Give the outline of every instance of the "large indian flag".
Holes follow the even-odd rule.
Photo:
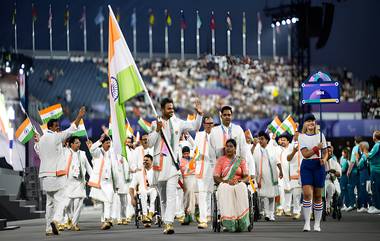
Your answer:
[[[126,157],[126,150],[124,145],[126,138],[126,131],[125,124],[126,116],[124,103],[144,90],[141,77],[131,53],[127,45],[111,7],[109,6],[109,30],[108,65],[110,102],[111,122],[112,127],[113,143],[115,153],[120,154]]]
[[[35,132],[32,124],[29,119],[28,117],[19,127],[16,131],[15,135],[18,140],[23,144],[26,144],[29,140],[33,138]]]
[[[39,114],[43,123],[47,123],[49,120],[53,119],[57,119],[63,115],[63,110],[61,104],[55,104],[39,111]]]

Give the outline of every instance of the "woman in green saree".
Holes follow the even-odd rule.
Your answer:
[[[226,141],[225,150],[225,155],[218,159],[214,171],[214,179],[216,184],[218,184],[217,193],[217,199],[221,217],[221,221],[224,231],[237,232],[245,231],[249,225],[249,207],[247,187],[245,183],[248,179],[248,168],[245,160],[240,157],[236,156],[236,149],[237,143],[233,138]]]

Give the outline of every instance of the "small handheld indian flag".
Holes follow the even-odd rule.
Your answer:
[[[39,111],[39,114],[43,123],[47,123],[49,120],[53,119],[57,119],[63,115],[63,110],[61,104],[55,104]]]
[[[152,132],[151,131],[151,123],[149,123],[149,122],[145,120],[140,117],[138,121],[138,123],[143,130],[148,133]]]
[[[83,136],[87,136],[87,134],[83,119],[80,120],[80,121],[76,132],[72,134],[72,136],[83,137]]]
[[[29,119],[30,118],[28,118],[24,120],[24,121],[16,131],[15,136],[16,134],[16,138],[23,144],[26,144],[34,135],[35,131],[32,124]]]
[[[126,136],[129,137],[134,136],[134,131],[132,127],[131,127],[129,123],[128,122],[125,126],[126,130]]]
[[[196,114],[188,114],[187,116],[187,120],[190,121],[197,119],[196,118]]]
[[[244,131],[245,136],[251,139],[253,139],[252,133],[251,133],[250,129],[246,129],[248,130]]]
[[[271,133],[276,133],[276,131],[280,126],[282,122],[281,121],[278,117],[277,115],[272,122],[268,125],[268,129],[269,129],[273,132]]]
[[[291,115],[289,115],[282,123],[280,126],[281,127],[277,130],[281,132],[280,134],[281,134],[286,131],[290,134],[293,135],[294,135],[297,129],[297,125],[293,119]]]
[[[48,130],[47,125],[48,124],[44,124],[40,126],[44,134],[47,130]]]

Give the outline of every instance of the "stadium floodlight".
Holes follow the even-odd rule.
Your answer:
[[[5,71],[6,73],[10,73],[11,72],[11,68],[8,66],[6,66]]]
[[[274,22],[273,24],[272,22],[271,27],[274,28],[275,26]]]
[[[280,26],[281,24],[278,20],[276,23],[276,26]]]
[[[25,68],[25,64],[22,64],[21,67],[23,70]]]
[[[24,74],[24,69],[20,68],[22,69],[19,69],[19,73],[20,75]]]
[[[291,23],[291,19],[286,19],[286,22],[289,26]]]
[[[298,20],[299,19],[295,17],[294,16],[291,20],[292,23],[296,23]]]
[[[282,25],[286,25],[286,20],[282,20],[281,23]]]

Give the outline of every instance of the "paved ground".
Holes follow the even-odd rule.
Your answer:
[[[302,221],[296,221],[286,218],[280,218],[275,222],[268,223],[264,221],[255,222],[254,230],[250,233],[246,232],[242,233],[213,233],[211,229],[205,230],[198,230],[195,224],[188,226],[181,226],[177,225],[175,228],[176,234],[168,236],[161,234],[162,230],[155,227],[148,229],[136,229],[134,225],[122,226],[117,226],[107,231],[103,231],[99,229],[99,211],[92,208],[86,208],[82,213],[80,224],[82,231],[77,232],[69,231],[62,232],[59,236],[46,237],[44,231],[44,219],[39,219],[11,222],[7,225],[19,225],[20,229],[0,232],[0,240],[3,241],[31,241],[44,239],[65,240],[103,240],[107,239],[112,240],[131,240],[148,241],[174,240],[178,241],[193,240],[205,240],[230,241],[234,239],[256,241],[260,240],[269,241],[273,240],[292,241],[310,239],[314,241],[321,240],[326,241],[330,240],[339,241],[363,241],[380,240],[380,215],[359,214],[355,212],[345,213],[341,221],[336,221],[330,218],[325,222],[322,223],[322,233],[317,233],[313,232],[305,233],[301,232],[303,225]]]

